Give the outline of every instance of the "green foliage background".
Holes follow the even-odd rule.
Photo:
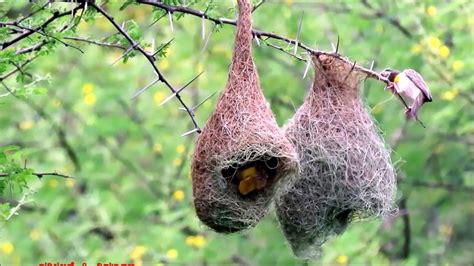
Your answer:
[[[330,240],[324,247],[321,257],[307,262],[296,260],[285,242],[272,213],[255,228],[239,234],[219,235],[204,227],[194,214],[189,173],[189,160],[195,137],[179,137],[193,127],[176,100],[157,106],[170,92],[161,84],[155,85],[135,100],[130,100],[131,94],[154,79],[153,71],[142,55],[132,54],[111,67],[123,50],[64,40],[81,48],[85,54],[56,42],[28,55],[15,56],[15,51],[45,39],[39,33],[0,52],[0,77],[34,54],[40,56],[20,72],[2,81],[20,97],[0,96],[0,171],[10,175],[0,178],[1,197],[0,260],[1,265],[24,265],[58,261],[97,262],[133,262],[146,265],[174,263],[191,264],[289,265],[294,264],[355,265],[366,264],[426,265],[430,263],[448,265],[466,265],[474,262],[474,161],[474,59],[474,4],[469,0],[416,2],[410,1],[345,1],[288,1],[267,1],[254,12],[254,28],[294,38],[300,14],[304,11],[301,41],[316,49],[329,50],[340,35],[340,53],[368,68],[374,59],[376,70],[390,67],[399,69],[412,68],[421,73],[430,86],[434,101],[424,106],[420,114],[426,129],[413,122],[405,124],[402,105],[378,81],[366,80],[362,93],[388,143],[393,145],[393,159],[400,173],[398,198],[406,200],[406,207],[399,216],[382,221],[374,220],[354,223],[342,236]],[[143,44],[172,42],[158,60],[157,65],[171,83],[178,88],[203,70],[203,75],[181,94],[191,107],[213,92],[219,93],[224,87],[232,50],[234,26],[218,26],[205,47],[201,35],[201,19],[175,13],[173,33],[166,17],[148,27],[162,12],[147,5],[132,4],[120,10],[122,3],[113,2],[103,5],[119,24],[124,22],[129,33]],[[253,48],[262,88],[281,126],[302,102],[312,74],[302,80],[305,63],[262,43]],[[77,29],[55,34],[57,38],[76,36],[97,40],[116,32],[111,24],[89,7]],[[232,1],[199,1],[189,6],[203,11],[210,5],[209,14],[215,17],[235,17]],[[31,9],[23,0],[0,3],[1,22],[16,19],[14,10]],[[198,109],[196,116],[200,126],[204,124],[216,101],[215,95]],[[70,175],[75,179],[45,176],[40,179],[31,173],[52,171]],[[59,139],[62,131],[78,160],[75,164]],[[33,17],[30,23],[36,26],[52,14],[50,10]],[[399,255],[408,235],[411,242],[408,256]],[[68,10],[72,5],[55,3],[51,9]],[[8,39],[6,28],[0,27],[0,42]],[[47,28],[52,31],[70,18],[66,17]],[[408,213],[410,227],[408,234],[403,218]],[[9,216],[18,202],[22,204],[15,215]],[[206,22],[206,35],[214,25]],[[113,37],[118,43],[127,44],[119,37]],[[286,48],[287,44],[269,41]],[[397,27],[397,21],[409,34]],[[1,86],[0,95],[8,92]]]

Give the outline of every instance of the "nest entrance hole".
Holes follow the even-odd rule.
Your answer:
[[[275,179],[277,173],[277,169],[280,164],[280,158],[264,155],[252,161],[249,161],[243,164],[234,164],[229,167],[222,169],[221,173],[230,186],[233,186],[240,196],[247,198],[255,197],[257,195],[267,187],[271,186]]]

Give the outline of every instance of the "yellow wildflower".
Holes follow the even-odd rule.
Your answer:
[[[66,186],[70,188],[74,187],[75,183],[75,180],[74,180],[70,178],[69,177],[66,181]]]
[[[439,231],[441,235],[447,238],[449,238],[452,234],[452,226],[451,226],[448,224],[443,224],[439,227]]]
[[[57,98],[54,98],[52,101],[52,106],[56,108],[60,106],[61,105],[61,101]]]
[[[164,99],[165,97],[163,93],[159,91],[158,91],[154,93],[153,98],[153,99],[156,104],[160,104]]]
[[[140,259],[147,250],[147,247],[146,247],[142,245],[137,245],[139,246],[135,246],[130,253],[130,258],[133,260],[140,260]]]
[[[182,161],[180,158],[175,158],[172,163],[173,166],[177,167],[181,165]]]
[[[453,70],[453,71],[457,72],[458,71],[462,68],[464,64],[463,63],[461,60],[454,60],[451,66]]]
[[[55,179],[50,179],[48,182],[48,186],[52,188],[56,188],[58,185],[58,181]]]
[[[426,13],[427,15],[433,17],[431,16],[435,16],[437,13],[437,8],[433,6],[429,6],[428,8],[427,6]]]
[[[89,94],[93,92],[93,84],[89,83],[85,83],[82,87],[82,93],[85,94]]]
[[[348,257],[344,255],[340,255],[338,256],[337,256],[335,260],[336,264],[341,265],[346,265],[348,261]]]
[[[185,146],[181,144],[176,147],[176,151],[179,155],[180,154],[184,153],[185,149]]]
[[[384,32],[384,28],[382,24],[377,24],[375,28],[375,32],[378,33],[382,33]]]
[[[435,155],[436,154],[440,154],[444,149],[444,148],[443,144],[439,144],[435,146],[433,151]]]
[[[175,249],[169,249],[166,253],[166,257],[171,260],[172,260],[176,259],[178,255],[178,251]]]
[[[382,109],[380,105],[380,104],[377,105],[372,108],[372,113],[374,114],[378,114],[380,113]]]
[[[12,253],[14,249],[14,248],[11,242],[4,242],[0,245],[0,249],[2,252],[3,253],[8,255]]]
[[[442,58],[447,58],[449,55],[450,51],[448,47],[444,45],[441,47],[440,48],[438,52],[439,54]]]
[[[35,241],[39,239],[40,235],[40,234],[39,230],[35,229],[31,230],[29,235],[31,240]]]
[[[160,70],[164,70],[168,69],[169,65],[169,63],[167,59],[163,59],[159,61],[158,66]]]
[[[159,143],[155,143],[153,147],[153,152],[156,153],[161,153],[162,149],[162,145]]]
[[[204,71],[204,65],[203,64],[199,62],[197,65],[197,72],[200,73]]]
[[[173,200],[178,201],[182,201],[184,199],[185,195],[183,191],[181,190],[177,190],[173,192],[172,196]]]
[[[295,0],[284,0],[284,3],[287,5],[292,5],[294,1]]]
[[[94,105],[96,101],[96,97],[95,95],[91,93],[92,94],[87,94],[84,98],[84,102],[85,104],[90,106]]]
[[[188,246],[199,248],[204,246],[205,244],[205,239],[204,237],[200,235],[195,235],[197,236],[188,236],[185,241]]]
[[[421,52],[422,48],[423,47],[419,44],[413,44],[411,48],[411,53],[414,54],[419,54]]]
[[[441,99],[445,100],[446,101],[452,101],[458,93],[458,90],[456,88],[452,88],[452,89],[446,91],[441,95]]]
[[[428,43],[431,48],[436,49],[440,48],[440,47],[442,44],[439,38],[432,36],[431,35],[428,39]]]
[[[19,128],[22,130],[27,130],[32,128],[33,126],[33,122],[29,120],[25,120],[19,123]]]

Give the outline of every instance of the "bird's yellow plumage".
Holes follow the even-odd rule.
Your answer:
[[[239,180],[239,184],[238,189],[240,194],[245,195],[257,189],[261,189],[264,188],[266,183],[266,179],[258,172],[256,167],[250,167],[240,171],[237,175],[237,176]]]
[[[394,83],[397,83],[399,80],[399,75],[396,75],[393,80]]]
[[[243,170],[239,173],[239,177],[238,175],[239,180],[242,180],[248,178],[248,177],[256,174],[257,172],[256,167],[250,167],[248,168],[247,168]]]

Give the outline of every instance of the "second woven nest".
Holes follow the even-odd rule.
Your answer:
[[[396,189],[395,171],[390,159],[390,154],[359,95],[358,87],[365,75],[343,60],[325,55],[313,55],[313,62],[315,73],[314,83],[303,104],[284,128],[285,134],[293,144],[298,154],[301,167],[298,180],[276,200],[277,216],[281,227],[294,252],[298,257],[307,258],[317,255],[320,247],[331,235],[340,234],[352,220],[380,216],[393,211],[393,205]]]

